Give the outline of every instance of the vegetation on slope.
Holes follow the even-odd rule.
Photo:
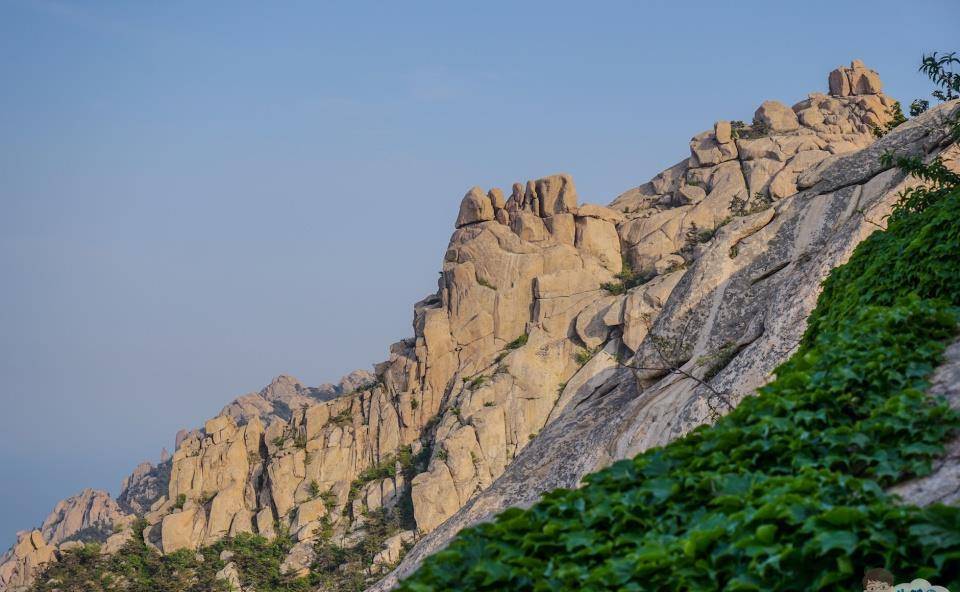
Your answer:
[[[960,309],[960,191],[952,190],[921,211],[895,216],[887,231],[874,233],[827,281],[800,350],[776,371],[777,379],[721,420],[665,447],[649,451],[586,478],[583,489],[554,491],[529,510],[508,510],[491,522],[462,532],[448,548],[428,559],[419,571],[403,583],[400,590],[644,590],[649,589],[806,590],[837,586],[854,589],[866,567],[884,566],[911,577],[927,577],[949,587],[960,585],[960,509],[937,506],[926,509],[898,505],[883,489],[912,476],[927,474],[944,441],[960,426],[959,415],[922,392],[947,343],[956,336]]]
[[[61,561],[50,565],[34,584],[32,590],[36,592],[98,592],[116,590],[140,592],[230,591],[225,581],[216,579],[216,572],[224,567],[226,562],[219,559],[223,550],[233,553],[232,560],[243,574],[245,582],[251,583],[258,592],[297,592],[311,589],[305,580],[297,580],[282,576],[280,566],[294,542],[284,533],[272,541],[256,535],[242,534],[234,538],[225,539],[196,553],[185,550],[162,556],[144,543],[141,533],[146,524],[142,522],[134,527],[135,536],[117,553],[110,556],[100,556],[99,545],[89,544],[79,549],[63,553]]]
[[[947,587],[960,587],[960,508],[939,506],[922,509],[900,504],[883,489],[909,477],[926,474],[948,438],[960,428],[960,415],[923,393],[947,343],[957,336],[960,302],[960,178],[938,165],[891,156],[889,161],[928,181],[930,186],[905,193],[886,230],[875,233],[857,248],[849,263],[831,272],[797,353],[777,370],[777,379],[712,426],[699,429],[666,447],[654,449],[587,477],[583,489],[554,491],[529,510],[507,510],[492,522],[463,531],[447,549],[431,557],[399,589],[412,592],[440,590],[764,590],[857,589],[864,568],[884,566],[907,578],[925,577]],[[163,556],[146,546],[139,533],[118,553],[104,558],[95,544],[68,552],[39,577],[32,590],[164,592],[228,590],[215,574],[227,563],[219,555],[230,550],[244,586],[263,592],[296,592],[315,589],[362,590],[366,580],[363,571],[385,537],[399,529],[400,515],[371,517],[370,540],[345,550],[324,539],[317,543],[317,559],[308,578],[292,578],[281,574],[280,565],[294,543],[284,532],[274,541],[246,533],[195,552],[182,551]],[[959,92],[960,77],[943,78]],[[960,118],[952,126],[960,138]]]

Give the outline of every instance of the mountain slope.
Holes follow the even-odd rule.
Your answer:
[[[881,223],[900,190],[916,182],[879,163],[885,149],[951,157],[940,108],[902,125],[875,144],[873,129],[889,122],[894,101],[881,92],[877,74],[857,62],[830,75],[831,95],[814,94],[792,107],[764,102],[751,125],[722,121],[690,142],[690,157],[604,207],[580,203],[571,177],[558,175],[514,185],[509,199],[499,190],[471,189],[463,199],[436,292],[414,306],[414,337],[390,346],[390,359],[376,366],[375,379],[345,387],[312,389],[284,376],[259,393],[239,398],[199,430],[178,434],[174,458],[160,468],[138,470],[127,489],[144,493],[120,498],[141,519],[107,538],[108,557],[53,549],[41,532],[29,533],[0,569],[0,589],[20,589],[43,564],[61,559],[60,576],[121,573],[155,585],[173,572],[197,574],[196,586],[216,576],[258,589],[353,589],[375,582],[406,556],[380,589],[411,573],[425,556],[445,545],[461,529],[511,506],[529,506],[554,487],[575,487],[584,475],[655,445],[662,445],[728,412],[795,350],[817,296],[819,282]]]
[[[865,568],[885,565],[911,577],[925,577],[952,588],[960,583],[960,508],[936,505],[927,509],[901,505],[883,489],[914,475],[926,475],[960,427],[960,413],[923,393],[948,344],[957,338],[960,310],[960,187],[919,213],[899,214],[886,231],[874,234],[858,247],[849,262],[830,273],[797,352],[775,371],[777,378],[713,425],[587,477],[581,490],[555,490],[527,511],[509,510],[491,522],[461,532],[447,549],[429,558],[420,570],[400,586],[400,590],[629,590],[652,589],[797,590],[856,587]]]

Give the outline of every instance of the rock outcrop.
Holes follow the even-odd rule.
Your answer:
[[[656,315],[641,312],[646,293],[676,272],[665,274],[627,292],[624,303],[610,307],[626,320],[632,314],[642,320],[643,330],[628,340],[629,326],[622,324],[623,345],[619,352],[609,347],[615,336],[566,386],[577,385],[575,394],[562,397],[546,426],[497,479],[442,524],[419,540],[395,571],[370,590],[386,590],[398,579],[412,572],[424,557],[441,548],[460,530],[510,507],[528,507],[549,489],[577,487],[583,476],[620,459],[668,442],[727,411],[771,378],[771,372],[792,353],[799,341],[823,280],[831,269],[844,262],[860,242],[880,226],[902,190],[918,182],[882,164],[880,156],[888,151],[931,159],[938,155],[953,169],[960,170],[957,147],[946,133],[945,116],[959,107],[954,101],[900,126],[875,143],[852,134],[839,141],[864,142],[865,149],[844,153],[837,144],[837,155],[799,172],[801,190],[761,210],[742,212],[713,232],[675,283],[661,293]],[[627,213],[628,220],[619,226],[625,245],[649,245],[631,242],[629,229],[635,220],[657,219],[664,225],[681,225],[689,210],[661,209],[657,203],[678,190],[691,169],[687,161],[613,203]],[[956,463],[950,457],[934,477],[939,485],[916,483],[905,493],[908,500],[934,499],[928,491],[934,486],[940,494],[956,485]],[[622,363],[605,363],[597,360],[619,353]],[[771,144],[780,144],[798,136],[772,136]],[[643,204],[638,217],[632,218],[637,203]]]
[[[436,291],[414,305],[413,336],[392,345],[387,361],[345,377],[339,384],[312,388],[283,375],[259,392],[238,397],[200,429],[178,433],[173,457],[157,466],[142,464],[125,482],[111,525],[123,524],[128,512],[145,518],[144,541],[164,553],[197,548],[245,531],[271,537],[288,530],[297,542],[282,568],[292,575],[305,573],[314,558],[314,543],[328,538],[345,547],[362,542],[370,516],[402,507],[412,509],[412,523],[386,540],[368,572],[372,580],[402,562],[376,589],[385,589],[461,529],[509,506],[527,506],[553,487],[576,487],[582,476],[613,461],[671,440],[725,412],[760,385],[796,345],[823,278],[880,224],[899,191],[913,182],[879,164],[885,150],[922,155],[950,154],[941,122],[949,104],[902,125],[878,142],[872,130],[889,122],[894,101],[883,93],[877,74],[857,62],[829,74],[830,95],[813,94],[792,107],[773,101],[762,103],[750,124],[722,120],[690,141],[690,156],[605,206],[581,203],[571,176],[560,174],[513,185],[508,197],[499,189],[471,188],[462,199]],[[45,528],[22,536],[0,567],[0,591],[22,585],[38,567],[56,557]],[[106,545],[114,551],[131,533],[122,529]],[[237,564],[217,576],[228,582],[238,581]]]
[[[105,492],[86,488],[78,494],[60,501],[38,530],[18,532],[16,544],[0,558],[0,590],[19,590],[29,585],[40,567],[56,559],[56,551],[72,548],[81,542],[105,542],[117,531],[121,530],[132,522],[133,516],[124,512],[116,502]]]

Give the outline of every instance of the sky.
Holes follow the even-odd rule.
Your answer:
[[[888,93],[906,102],[929,94],[930,84],[916,70],[923,52],[958,50],[959,2],[657,2],[112,2],[53,0],[0,0],[0,476],[0,547],[13,542],[15,531],[37,526],[58,500],[89,486],[115,492],[137,462],[157,459],[179,428],[199,426],[235,396],[258,390],[282,372],[315,386],[387,358],[389,344],[412,334],[412,304],[434,290],[461,196],[474,184],[488,189],[563,171],[573,174],[582,201],[605,203],[688,155],[687,140],[719,119],[749,119],[762,100],[775,99],[791,104],[826,88],[827,72],[857,57],[879,71]]]

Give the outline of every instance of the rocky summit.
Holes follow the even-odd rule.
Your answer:
[[[388,359],[333,384],[311,387],[281,375],[260,391],[238,397],[201,427],[176,434],[173,456],[138,466],[123,484],[116,502],[103,491],[86,490],[59,503],[39,528],[18,534],[17,543],[0,559],[0,591],[26,591],[42,573],[87,543],[100,542],[98,553],[109,557],[137,541],[159,554],[196,553],[250,533],[286,542],[278,570],[291,581],[309,578],[314,589],[389,589],[462,531],[511,507],[529,507],[554,488],[577,488],[587,474],[679,438],[727,414],[767,382],[799,346],[825,277],[849,258],[858,244],[883,227],[901,193],[922,183],[881,156],[891,152],[958,169],[960,150],[947,129],[958,102],[946,102],[894,127],[900,104],[884,93],[879,75],[858,60],[827,74],[827,93],[815,92],[793,105],[763,101],[751,122],[722,120],[690,140],[686,158],[604,205],[584,203],[570,175],[556,174],[513,184],[509,189],[472,187],[462,198],[436,289],[413,306],[413,336],[390,346]],[[916,504],[957,501],[960,479],[955,454],[944,458],[928,478],[898,486],[903,498]],[[226,549],[215,557],[218,580],[235,589],[254,590],[234,550]],[[937,389],[956,391],[956,351],[937,377]]]

